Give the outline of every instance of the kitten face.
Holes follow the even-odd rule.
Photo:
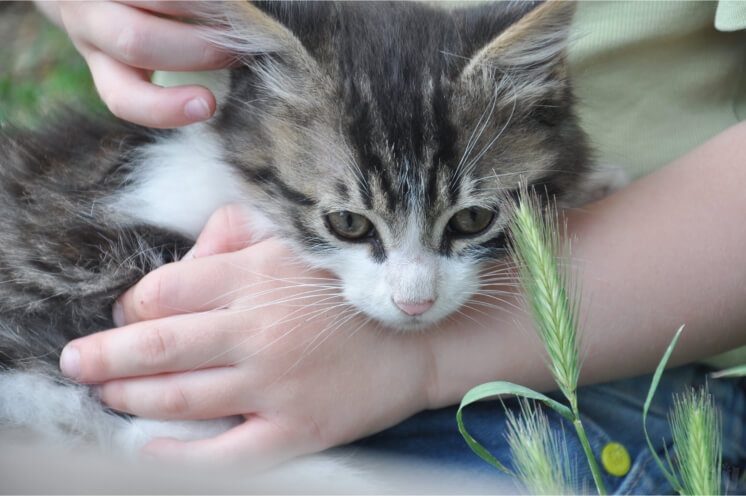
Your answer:
[[[497,5],[451,12],[418,4],[293,4],[280,7],[270,2],[267,14],[251,6],[245,13],[247,34],[235,33],[234,38],[256,36],[257,30],[273,40],[273,49],[251,59],[245,68],[234,71],[231,94],[232,104],[222,109],[215,125],[226,145],[226,158],[242,175],[256,207],[278,223],[278,229],[313,264],[330,270],[341,278],[345,298],[361,311],[396,329],[423,328],[458,310],[479,288],[481,263],[504,255],[510,196],[523,183],[533,184],[562,201],[572,202],[574,187],[588,168],[585,140],[572,113],[572,96],[564,71],[563,49],[572,10],[565,5]]]

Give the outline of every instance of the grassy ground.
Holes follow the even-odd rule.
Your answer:
[[[0,92],[0,127],[11,123],[16,126],[31,127],[38,125],[46,114],[53,109],[66,105],[100,111],[106,109],[99,99],[84,60],[77,52],[65,33],[53,25],[38,13],[31,2],[0,2],[0,48]]]

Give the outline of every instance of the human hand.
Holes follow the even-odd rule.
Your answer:
[[[117,319],[127,325],[70,342],[63,353],[60,365],[66,374],[82,382],[100,384],[101,399],[114,409],[146,417],[172,419],[196,419],[243,415],[247,421],[216,438],[186,443],[168,439],[154,440],[144,448],[149,454],[174,459],[208,460],[217,456],[262,462],[276,462],[296,455],[318,451],[381,430],[428,406],[429,352],[423,342],[424,334],[397,334],[380,329],[340,300],[338,281],[326,272],[305,268],[280,241],[266,240],[239,251],[233,251],[252,241],[241,209],[233,207],[219,210],[208,223],[189,259],[170,264],[151,273],[121,297]],[[79,361],[73,362],[74,350],[78,351]]]
[[[112,113],[123,119],[150,127],[163,128],[177,127],[208,119],[216,109],[215,96],[204,86],[192,85],[164,88],[151,83],[150,78],[154,70],[175,71],[199,71],[225,68],[231,63],[231,57],[200,37],[196,26],[155,15],[160,14],[189,18],[190,11],[178,2],[161,1],[143,2],[93,2],[59,1],[55,2],[36,2],[40,9],[68,33],[75,46],[85,59],[90,69],[98,92]]]

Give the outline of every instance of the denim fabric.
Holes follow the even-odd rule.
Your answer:
[[[605,445],[612,441],[621,443],[629,452],[632,463],[629,473],[620,477],[610,475],[601,467],[607,489],[611,494],[670,494],[674,492],[651,456],[642,429],[642,411],[652,376],[642,376],[635,378],[581,388],[578,393],[581,416],[593,450],[598,456]],[[420,413],[392,428],[357,442],[354,446],[447,463],[451,467],[458,467],[503,479],[508,477],[485,462],[471,451],[458,431],[455,406]],[[744,392],[737,380],[710,380],[708,386],[723,415],[723,463],[728,472],[724,476],[725,491],[730,494],[746,492],[746,487],[739,487],[729,475],[738,476],[746,458],[746,402]],[[672,454],[672,444],[667,418],[674,394],[704,384],[709,369],[695,365],[665,371],[648,414],[648,432],[661,457],[665,446]],[[506,466],[511,467],[508,447],[504,438],[506,414],[500,401],[485,401],[467,407],[464,411],[464,421],[468,431]],[[579,490],[593,491],[594,484],[581,447],[571,424],[552,411],[544,409],[554,430],[564,430],[569,455],[577,468]],[[515,411],[518,407],[517,400],[506,400],[505,405]],[[559,394],[552,394],[558,401],[564,401]]]

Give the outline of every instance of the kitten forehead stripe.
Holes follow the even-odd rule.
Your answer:
[[[259,186],[263,189],[271,196],[278,193],[290,201],[298,205],[305,206],[313,206],[317,204],[317,201],[294,189],[281,179],[279,177],[274,169],[270,167],[265,167],[254,169],[239,166],[237,167],[250,182]]]

